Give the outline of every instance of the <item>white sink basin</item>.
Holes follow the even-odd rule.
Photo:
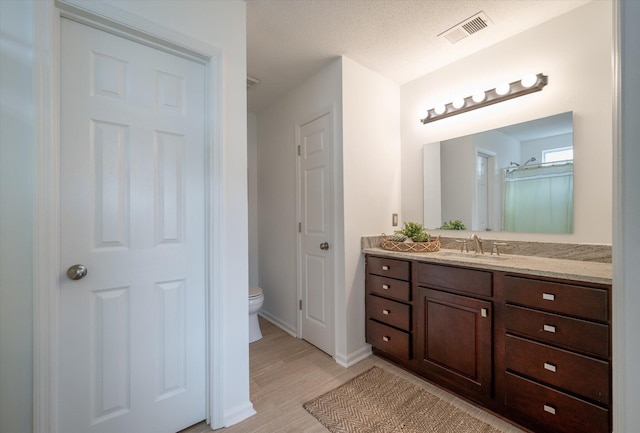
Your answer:
[[[468,260],[491,261],[501,261],[508,260],[509,257],[493,255],[484,255],[472,253],[456,252],[443,252],[439,255],[446,257],[457,258]]]

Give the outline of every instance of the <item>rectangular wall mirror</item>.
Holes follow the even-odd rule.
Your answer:
[[[440,229],[445,222],[460,221],[466,230],[481,231],[499,231],[533,233],[573,233],[573,118],[572,111],[440,142],[424,145],[424,226],[431,229]]]

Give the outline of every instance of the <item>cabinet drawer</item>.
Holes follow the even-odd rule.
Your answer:
[[[590,399],[608,406],[610,401],[609,392],[609,363],[517,337],[507,335],[506,340],[506,368],[510,370]]]
[[[370,319],[367,322],[367,342],[376,348],[397,358],[406,360],[410,359],[410,338],[409,333],[401,331],[386,325],[377,322]]]
[[[506,405],[531,418],[535,421],[559,432],[587,432],[594,433],[609,432],[609,410],[597,406],[512,374],[506,373],[506,392],[505,401]]]
[[[367,314],[369,319],[374,319],[385,324],[402,329],[406,331],[410,331],[410,307],[409,305],[372,295],[369,295],[367,299]]]
[[[458,268],[446,266],[421,263],[417,265],[417,274],[418,284],[431,287],[443,288],[453,290],[457,292],[464,292],[488,297],[492,295],[492,272]]]
[[[367,273],[390,277],[393,278],[403,280],[410,280],[410,262],[406,261],[390,259],[386,258],[374,257],[369,256],[367,259]]]
[[[533,310],[526,308],[507,305],[506,310],[505,324],[506,330],[546,342],[604,357],[609,357],[609,327],[605,325]]]
[[[606,290],[588,287],[516,277],[505,276],[506,301],[521,305],[604,322],[608,322],[609,314],[608,294]]]
[[[395,299],[402,301],[410,301],[410,283],[406,281],[402,281],[382,276],[367,274],[366,279],[366,288],[368,292],[382,296]]]

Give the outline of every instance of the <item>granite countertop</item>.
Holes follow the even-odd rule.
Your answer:
[[[421,253],[399,252],[386,250],[379,247],[364,247],[362,253],[392,258],[407,259],[424,262],[459,265],[471,268],[485,269],[548,277],[603,284],[612,284],[612,264],[585,261],[529,256],[502,254],[498,257],[487,254],[479,257],[472,253],[462,253],[458,250],[446,249],[431,253]]]

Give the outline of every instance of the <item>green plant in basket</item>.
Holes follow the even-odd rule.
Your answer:
[[[405,236],[410,239],[414,242],[428,242],[430,239],[430,234],[426,232],[426,231],[422,224],[411,222],[405,222],[404,227],[400,230],[395,231],[396,236],[400,235]]]

